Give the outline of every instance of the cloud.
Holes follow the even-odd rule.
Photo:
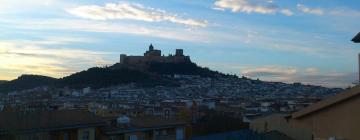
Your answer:
[[[0,24],[7,25],[8,28],[25,31],[25,30],[32,31],[58,31],[87,32],[115,33],[121,33],[135,35],[150,37],[155,37],[159,38],[175,40],[191,42],[202,43],[210,43],[221,40],[238,39],[238,37],[228,33],[222,32],[210,31],[203,28],[194,28],[190,30],[179,27],[171,27],[133,24],[120,22],[110,22],[93,20],[77,19],[68,19],[60,18],[43,20],[37,19],[8,19],[4,18],[0,22]]]
[[[302,53],[313,54],[318,53],[322,50],[320,48],[316,48],[306,47],[307,46],[303,44],[299,45],[294,42],[289,43],[287,42],[281,42],[279,43],[269,44],[267,47],[270,49],[282,51],[287,52]]]
[[[292,16],[294,14],[291,10],[287,9],[284,9],[280,10],[281,13],[288,16]]]
[[[357,77],[355,72],[336,72],[332,71],[332,72],[321,71],[317,68],[312,67],[308,68],[301,68],[282,66],[261,66],[257,67],[244,67],[240,70],[240,74],[248,77],[255,78],[259,78],[266,81],[272,81],[292,83],[296,82],[300,82],[305,84],[318,85],[329,87],[347,87],[355,81]]]
[[[202,66],[210,67],[208,68],[216,70],[226,73],[235,74],[239,76],[244,76],[249,77],[253,79],[259,78],[260,80],[267,81],[279,82],[292,83],[299,82],[305,84],[316,85],[328,87],[336,87],[345,88],[351,85],[356,81],[358,76],[356,72],[342,72],[321,70],[316,67],[309,67],[301,68],[293,66],[279,65],[273,65],[257,66],[245,64],[242,64],[234,62],[227,63],[213,62],[201,62]]]
[[[115,3],[108,3],[104,6],[92,5],[87,5],[81,6],[67,10],[67,12],[73,15],[84,18],[88,19],[97,20],[109,20],[124,19],[137,20],[149,22],[160,22],[165,21],[189,26],[202,27],[206,27],[208,23],[206,20],[187,19],[179,17],[178,15],[169,13],[163,10],[156,9],[154,8],[146,7],[140,4],[122,2],[117,4]]]
[[[334,9],[329,10],[329,12],[328,13],[333,16],[341,17],[352,18],[359,18],[360,16],[360,11],[358,10],[347,8],[338,8]]]
[[[319,69],[315,68],[306,68],[305,71],[307,74],[318,74],[319,73]]]
[[[57,40],[53,39],[47,39],[34,41],[28,40],[0,40],[0,71],[4,71],[1,77],[4,78],[10,78],[8,80],[13,79],[22,74],[38,74],[56,77],[61,77],[83,69],[85,67],[99,66],[103,65],[108,62],[103,59],[103,55],[108,54],[103,52],[91,51],[87,50],[53,47],[62,44],[66,44],[66,41],[59,41],[66,38],[59,39],[61,40]],[[45,45],[41,42],[59,42],[57,43],[52,43]],[[74,38],[69,38],[69,40],[74,40]]]
[[[337,8],[326,9],[324,13],[326,19],[322,19],[318,22],[323,22],[324,25],[327,25],[329,30],[332,30],[336,32],[346,32],[350,34],[355,34],[358,32],[355,30],[353,30],[358,28],[360,24],[360,21],[358,20],[360,17],[360,10],[356,9],[352,9],[348,7],[335,7]]]
[[[288,53],[305,55],[310,56],[314,56],[324,58],[340,58],[346,60],[351,56],[357,54],[354,52],[358,52],[358,49],[354,47],[351,47],[351,42],[347,42],[342,40],[338,41],[339,37],[339,34],[331,34],[318,32],[314,32],[310,34],[306,32],[285,27],[264,26],[248,25],[239,25],[238,27],[234,26],[230,27],[232,32],[228,33],[238,34],[237,41],[243,42],[243,47],[246,47],[250,49],[255,48],[273,52],[284,52]],[[350,39],[355,34],[350,34]]]
[[[340,87],[345,88],[352,85],[352,83],[354,83],[356,81],[357,73],[353,72],[341,72],[343,73],[337,72],[330,72],[326,73],[322,72],[324,73],[310,74],[301,74],[295,75],[291,77],[287,78],[287,80],[293,82],[298,81],[307,84],[320,85],[328,87]]]
[[[242,70],[242,74],[246,76],[253,77],[271,76],[285,76],[295,74],[297,71],[297,69],[288,67],[270,66],[266,66],[262,67],[252,68],[247,68]]]
[[[0,14],[6,14],[15,12],[16,13],[29,13],[29,11],[35,11],[41,9],[43,10],[44,8],[53,10],[55,9],[59,9],[64,7],[70,4],[63,0],[20,0],[0,0]]]
[[[319,15],[324,15],[324,9],[318,8],[311,8],[301,4],[297,4],[297,9],[304,13],[308,14]]]
[[[293,12],[291,10],[287,9],[282,9],[280,8],[271,1],[269,2],[259,1],[239,0],[217,0],[214,4],[215,7],[212,9],[221,10],[230,9],[231,11],[235,13],[236,12],[253,13],[266,14],[274,14],[278,12],[279,12],[287,16],[289,16],[293,15]]]
[[[39,0],[23,1],[6,0],[0,0],[0,4],[1,2],[0,8],[16,8],[18,6],[22,7],[37,6],[44,6],[60,2],[57,0]]]

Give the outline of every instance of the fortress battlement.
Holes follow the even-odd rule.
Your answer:
[[[154,49],[153,45],[151,44],[150,43],[149,49],[145,52],[143,56],[128,56],[125,54],[120,54],[120,63],[123,64],[137,64],[156,63],[173,63],[190,62],[190,58],[189,56],[185,56],[182,49],[176,49],[176,50],[174,55],[162,56],[161,51],[161,50]]]

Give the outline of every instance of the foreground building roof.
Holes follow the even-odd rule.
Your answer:
[[[76,110],[64,110],[60,111],[36,112],[0,112],[0,134],[5,134],[10,132],[13,133],[19,133],[38,132],[58,130],[77,128],[90,127],[101,126],[105,124],[102,120],[89,112]]]
[[[318,102],[304,109],[294,113],[292,116],[294,118],[300,118],[305,116],[316,112],[333,106],[337,104],[341,103],[354,98],[360,95],[360,85],[358,85],[348,90],[330,97],[328,97],[328,98]]]
[[[132,118],[128,125],[129,126],[124,127],[120,126],[111,126],[103,127],[102,130],[107,134],[115,134],[128,132],[132,132],[149,130],[166,128],[170,128],[178,126],[184,126],[188,124],[189,124],[189,122],[185,120],[181,119],[167,119],[156,117],[152,117],[148,116],[146,117],[141,117],[135,118],[137,117]]]
[[[220,133],[212,134],[203,136],[199,136],[191,138],[190,140],[250,140],[248,139],[255,140],[293,140],[293,139],[277,131],[273,131],[262,134],[246,129],[241,129],[243,130],[236,131],[232,131]]]

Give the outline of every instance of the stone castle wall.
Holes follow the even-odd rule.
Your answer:
[[[168,63],[172,63],[189,62],[190,61],[190,57],[188,56],[126,56],[121,59],[121,63],[126,64],[137,64],[146,63],[157,62]]]
[[[144,53],[144,56],[128,56],[125,54],[121,54],[120,57],[120,63],[123,64],[140,64],[156,62],[165,63],[175,63],[186,62],[190,62],[190,57],[188,56],[184,56],[183,54],[183,50],[181,49],[176,49],[176,51],[175,55],[163,56],[161,56],[161,50],[156,50],[151,44],[149,47],[149,50]]]

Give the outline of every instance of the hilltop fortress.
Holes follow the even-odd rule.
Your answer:
[[[161,50],[154,49],[153,45],[151,44],[150,43],[149,50],[146,51],[143,56],[128,56],[125,54],[120,54],[120,64],[138,64],[157,63],[174,63],[191,62],[189,56],[184,56],[183,51],[182,49],[176,49],[175,55],[169,54],[171,55],[165,56],[161,54]]]

